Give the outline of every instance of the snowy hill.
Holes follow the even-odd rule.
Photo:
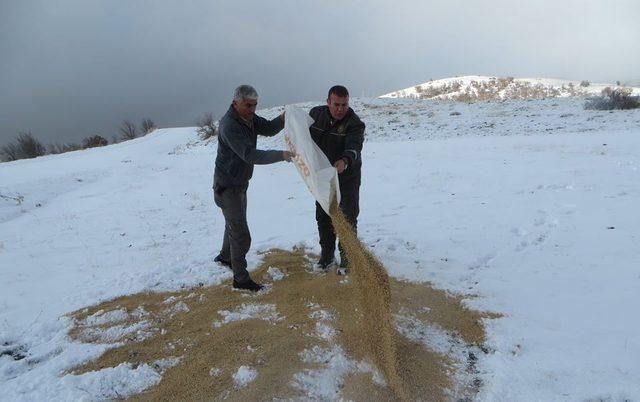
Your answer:
[[[485,353],[476,357],[481,386],[477,400],[531,401],[640,400],[640,324],[633,318],[640,303],[638,260],[640,245],[640,135],[640,110],[603,112],[583,110],[583,101],[574,98],[466,104],[385,98],[353,100],[353,107],[366,123],[359,237],[384,263],[393,278],[425,282],[465,298],[466,306],[503,315],[484,321],[489,333]],[[0,389],[0,400],[101,400],[136,394],[157,383],[164,371],[147,366],[120,366],[78,375],[67,371],[115,346],[73,342],[68,334],[74,323],[66,314],[118,296],[219,284],[231,275],[213,263],[225,224],[212,199],[211,184],[217,141],[200,142],[193,128],[160,129],[145,137],[105,147],[0,164],[0,225]],[[256,269],[262,256],[257,251],[302,246],[318,251],[313,200],[290,163],[256,167],[249,191],[249,219],[253,240],[248,269]],[[343,368],[319,363],[331,381],[313,383],[315,387],[332,386],[346,375]],[[262,149],[285,147],[282,135],[258,141]],[[281,107],[258,112],[267,117],[278,115]],[[444,343],[438,350],[445,353],[455,347]]]
[[[608,87],[615,88],[616,84],[598,84],[585,81],[576,81],[553,79],[533,78],[494,77],[482,76],[465,76],[459,77],[434,80],[380,96],[385,98],[446,99],[465,102],[489,100],[518,99],[539,99],[580,96],[599,95],[603,89]],[[631,89],[635,94],[640,94],[640,88],[635,87]]]

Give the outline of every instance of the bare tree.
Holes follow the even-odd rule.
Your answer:
[[[22,153],[24,158],[34,158],[40,156],[45,155],[46,149],[44,145],[40,141],[36,139],[30,131],[28,132],[22,132],[18,135],[17,139],[18,145]]]
[[[88,137],[83,140],[83,148],[88,148],[105,146],[108,145],[108,140],[107,140],[103,137],[99,135],[94,135],[89,137]]]
[[[135,125],[131,121],[127,120],[123,120],[119,129],[119,130],[121,134],[121,139],[124,140],[128,140],[133,139],[137,137],[137,129]]]
[[[20,159],[33,158],[47,154],[46,153],[46,148],[40,141],[35,138],[31,132],[20,132],[16,138],[15,143],[11,143],[2,147],[0,150],[3,155],[3,159],[8,161]]]
[[[156,125],[155,124],[152,120],[148,118],[144,118],[141,123],[141,126],[143,134],[145,135],[151,132],[156,129]]]
[[[211,137],[217,134],[216,122],[213,117],[213,113],[206,113],[202,118],[198,120],[196,124],[198,125],[197,132],[202,140],[206,139]]]

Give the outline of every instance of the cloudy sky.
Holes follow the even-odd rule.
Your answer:
[[[473,74],[524,77],[545,77],[610,82],[640,79],[640,0],[541,0],[537,1],[477,0],[406,1],[350,0],[254,0],[236,1],[88,0],[66,1],[0,0],[0,145],[12,140],[20,130],[29,130],[45,143],[79,141],[90,134],[100,134],[110,140],[124,118],[138,123],[147,116],[163,127],[191,125],[207,111],[218,117],[226,111],[234,87],[245,82],[259,89],[261,107],[311,100],[322,101],[329,86],[338,83],[347,85],[353,96],[375,96],[436,78]]]

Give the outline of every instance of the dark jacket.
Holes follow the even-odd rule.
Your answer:
[[[278,150],[256,150],[257,135],[273,136],[283,129],[285,123],[279,116],[270,121],[256,115],[253,116],[252,125],[241,119],[232,104],[220,121],[219,126],[217,156],[215,162],[214,180],[213,187],[216,192],[227,188],[234,187],[247,188],[253,172],[253,164],[270,164],[283,160],[283,152]]]
[[[315,107],[310,110],[309,115],[314,119],[314,123],[310,127],[311,136],[314,141],[326,155],[332,165],[341,158],[345,159],[347,163],[347,169],[339,176],[343,179],[359,176],[362,163],[361,155],[364,139],[365,125],[350,107],[349,110],[343,119],[335,122],[331,115],[328,106],[324,105]]]

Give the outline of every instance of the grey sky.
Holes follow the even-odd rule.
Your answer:
[[[245,82],[259,89],[261,107],[310,100],[322,100],[331,84],[344,83],[354,96],[374,96],[436,78],[471,74],[561,78],[609,82],[640,79],[640,2],[636,0],[586,0],[494,1],[466,0],[419,1],[335,0],[311,1],[297,0],[193,1],[89,0],[65,1],[0,0],[0,145],[12,140],[19,130],[30,130],[45,143],[77,141],[96,132],[110,140],[123,118],[139,123],[146,116],[161,126],[192,126],[197,118],[210,110],[217,118],[227,109],[234,87]]]

